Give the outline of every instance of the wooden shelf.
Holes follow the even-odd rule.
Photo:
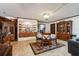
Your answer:
[[[71,38],[72,30],[72,21],[64,21],[57,23],[57,37],[58,39],[67,40]]]

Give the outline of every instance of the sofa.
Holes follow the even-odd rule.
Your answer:
[[[68,52],[73,56],[79,56],[79,41],[74,40],[76,41],[73,40],[69,40],[68,43]]]

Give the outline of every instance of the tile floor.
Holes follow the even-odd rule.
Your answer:
[[[13,48],[12,50],[13,56],[35,56],[30,46],[29,43],[29,41],[25,40],[27,41],[22,41],[12,42]],[[65,41],[58,40],[58,42],[65,44],[65,46],[52,50],[42,53],[38,55],[35,55],[38,56],[70,56],[70,54],[68,52],[67,46],[67,42]]]

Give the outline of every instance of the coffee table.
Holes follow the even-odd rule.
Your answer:
[[[46,40],[42,40],[42,45],[45,46],[51,46],[52,45],[52,41],[50,40],[44,39]]]

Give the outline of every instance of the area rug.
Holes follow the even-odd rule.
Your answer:
[[[65,46],[65,45],[61,43],[57,43],[57,46],[56,44],[52,44],[52,46],[48,47],[50,46],[45,46],[39,49],[39,47],[34,43],[30,43],[30,45],[35,55],[48,51],[55,49],[60,47]]]

